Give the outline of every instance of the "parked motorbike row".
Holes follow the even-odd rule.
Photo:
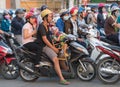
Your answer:
[[[100,39],[99,33],[97,29],[94,26],[90,25],[89,24],[88,28],[84,29],[84,32],[86,32],[86,35],[83,35],[83,37],[88,45],[87,48],[84,47],[77,42],[76,41],[77,38],[72,35],[67,35],[66,42],[68,46],[69,56],[66,58],[65,59],[66,63],[70,70],[68,71],[62,71],[63,75],[66,77],[75,78],[79,77],[80,79],[84,81],[88,81],[92,80],[96,77],[96,73],[97,75],[99,80],[107,84],[112,84],[118,82],[120,77],[120,47],[116,45],[110,45],[109,41],[105,38]],[[42,54],[40,58],[42,59],[39,62],[40,66],[39,68],[34,66],[34,62],[33,61],[36,54],[30,51],[26,48],[22,46],[19,45],[15,39],[13,34],[9,33],[5,33],[3,37],[1,34],[0,39],[0,64],[1,70],[0,68],[1,74],[5,79],[15,79],[19,76],[25,81],[34,81],[38,79],[38,78],[42,76],[53,77],[57,75],[54,69],[52,61],[43,53]]]

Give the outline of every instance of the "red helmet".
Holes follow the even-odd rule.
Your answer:
[[[104,7],[106,5],[103,3],[99,3],[98,7]]]
[[[31,7],[30,12],[34,13],[35,12],[35,8],[32,8]]]
[[[33,14],[35,13],[29,12],[27,13],[25,18],[27,19],[31,18],[35,18],[37,17]]]
[[[72,15],[76,15],[78,12],[78,7],[73,7],[70,11],[71,16]]]

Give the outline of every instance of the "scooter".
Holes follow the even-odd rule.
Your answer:
[[[120,47],[111,45],[102,41],[99,40],[98,37],[99,39],[99,34],[96,29],[95,29],[91,27],[88,31],[87,33],[90,34],[87,37],[87,39],[89,43],[91,48],[92,48],[91,55],[90,57],[94,60],[97,66],[97,75],[100,81],[102,81],[104,83],[108,84],[112,84],[118,82],[120,77],[120,67],[119,69],[120,65]]]
[[[98,49],[102,52],[109,55],[110,56],[106,57],[99,61],[99,63],[97,65],[97,75],[100,81],[101,81],[106,84],[112,84],[118,82],[120,78],[120,47],[109,45],[105,45],[103,46],[97,46]],[[105,77],[103,76],[107,76],[107,78]]]
[[[1,35],[0,36],[0,72],[2,76],[6,79],[16,79],[19,75],[19,69],[16,62],[16,58],[14,57],[13,52],[10,47],[6,44],[4,37]]]
[[[85,81],[89,81],[95,78],[96,72],[94,64],[94,62],[90,59],[89,54],[86,48],[76,42],[76,37],[71,35],[68,35],[67,38],[68,41],[67,42],[69,48],[68,48],[70,52],[69,56],[70,57],[66,58],[66,63],[69,68],[69,71],[67,72],[63,72],[62,70],[63,76],[72,76],[73,78],[78,77],[82,80]],[[38,79],[38,78],[43,76],[52,77],[57,76],[53,66],[53,62],[43,53],[42,54],[40,63],[40,67],[36,69],[34,65],[34,63],[32,57],[37,54],[34,54],[36,53],[31,52],[24,47],[21,47],[20,49],[23,53],[25,58],[22,59],[19,65],[21,66],[19,67],[21,67],[19,72],[20,74],[20,76],[23,80],[28,81],[34,81]]]

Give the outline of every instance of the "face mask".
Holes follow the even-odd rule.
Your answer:
[[[103,7],[102,12],[106,12],[106,9],[104,8]]]
[[[10,19],[10,16],[8,15],[5,16],[6,19]]]
[[[115,12],[115,16],[118,17],[119,15],[119,13],[117,12]]]
[[[69,16],[64,16],[63,18],[64,20],[68,20],[69,18]]]

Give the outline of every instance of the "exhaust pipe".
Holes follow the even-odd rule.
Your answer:
[[[22,63],[19,62],[17,63],[20,68],[30,73],[34,74],[39,77],[40,75],[40,73],[35,71],[32,69],[28,67]]]
[[[106,68],[101,68],[100,71],[105,73],[114,74],[120,74],[120,71],[112,69]]]

